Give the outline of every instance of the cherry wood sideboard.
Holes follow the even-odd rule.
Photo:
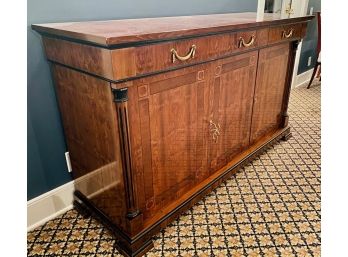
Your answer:
[[[141,256],[153,246],[152,236],[210,192],[244,165],[280,139],[286,140],[290,135],[287,110],[295,55],[298,43],[305,36],[307,23],[313,16],[290,18],[267,14],[260,18],[254,13],[225,14],[103,21],[41,24],[31,26],[41,34],[47,58],[50,62],[74,176],[76,180],[85,183],[76,183],[75,204],[82,212],[94,214],[114,232],[119,251],[127,256]]]

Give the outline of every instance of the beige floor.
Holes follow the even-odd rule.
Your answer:
[[[155,237],[155,247],[146,256],[266,256],[320,256],[321,205],[320,200],[320,179],[320,84],[315,84],[311,89],[299,88],[293,90],[291,95],[289,111],[293,137],[287,141],[276,145],[240,171],[233,177],[197,204]],[[92,218],[84,219],[74,209],[27,234],[29,256],[120,256],[115,248],[115,242],[110,233]]]

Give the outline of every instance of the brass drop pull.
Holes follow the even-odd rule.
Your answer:
[[[217,142],[218,138],[220,134],[220,124],[215,124],[211,119],[209,123],[210,125],[210,130],[212,133],[213,138],[214,142]]]
[[[294,29],[292,27],[287,34],[286,30],[283,30],[282,34],[282,38],[288,38],[292,37]]]
[[[252,35],[248,43],[245,43],[244,39],[242,38],[244,37],[240,37],[239,40],[238,44],[238,48],[245,47],[249,47],[253,45],[255,41],[255,35]]]
[[[172,50],[171,48],[172,58],[172,62],[173,64],[176,60],[177,59],[181,61],[185,61],[189,59],[194,58],[196,49],[196,45],[192,45],[189,52],[186,56],[180,56],[174,48]]]

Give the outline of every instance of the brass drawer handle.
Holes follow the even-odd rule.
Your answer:
[[[221,130],[220,124],[215,124],[211,119],[209,123],[210,125],[210,130],[212,133],[213,138],[214,142],[217,142],[217,140],[220,134],[220,128]]]
[[[282,38],[288,38],[292,37],[294,30],[292,27],[287,34],[286,30],[283,30],[282,34]]]
[[[172,62],[173,64],[176,60],[177,59],[181,61],[185,61],[189,59],[194,58],[196,49],[196,45],[192,45],[189,52],[186,56],[180,56],[174,48],[172,50],[171,48],[172,58]]]
[[[244,37],[240,37],[239,39],[238,48],[241,48],[242,46],[245,47],[249,47],[253,45],[255,41],[255,35],[252,35],[248,43],[245,43],[244,39],[242,38]]]

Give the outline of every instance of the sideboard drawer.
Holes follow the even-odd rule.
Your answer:
[[[268,42],[269,44],[293,39],[294,38],[300,38],[302,34],[302,23],[297,23],[299,24],[290,24],[273,27],[270,27],[269,31]]]
[[[236,33],[236,37],[237,37],[235,41],[236,44],[234,48],[239,50],[237,51],[241,51],[250,49],[266,45],[268,41],[268,28],[263,29],[253,30],[241,31]]]
[[[195,38],[179,40],[163,43],[153,44],[142,46],[120,49],[116,49],[112,51],[113,64],[114,68],[114,77],[119,80],[120,79],[153,73],[161,71],[174,69],[178,67],[189,65],[228,56],[236,52],[244,51],[267,44],[268,32],[268,28],[261,29],[230,33],[225,33],[216,35],[199,37]]]
[[[197,63],[222,56],[231,53],[236,43],[236,37],[233,35],[228,33],[218,35],[201,37],[167,42],[136,47],[132,47],[123,49],[117,49],[112,51],[113,64],[115,72],[114,76],[117,79],[122,79],[128,77],[132,77],[156,72],[166,70],[170,70],[182,66],[189,65],[193,63]],[[123,67],[126,66],[128,68],[120,70],[119,67]],[[123,58],[126,54],[128,61]]]
[[[233,50],[235,38],[230,34],[223,34],[214,36],[195,38],[187,40],[182,40],[156,45],[148,46],[143,48],[139,48],[138,50],[136,62],[137,66],[137,71],[141,73],[146,72],[164,69],[170,69],[175,67],[189,64],[203,61],[223,55],[226,55]]]

